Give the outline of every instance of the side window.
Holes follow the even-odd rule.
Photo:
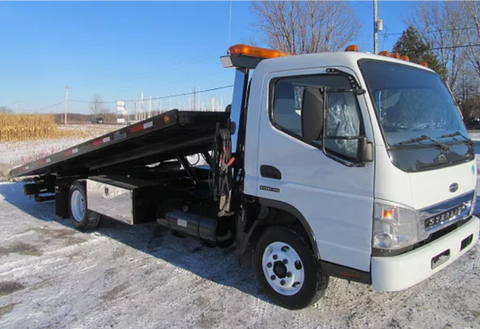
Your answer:
[[[279,80],[275,85],[273,108],[273,120],[276,125],[291,133],[295,134],[296,136],[301,137],[302,135],[301,112],[301,98],[299,99],[300,92],[304,89],[299,86],[295,86],[289,78],[284,80]]]
[[[339,89],[351,89],[350,83],[345,76],[337,75],[316,75],[314,76],[303,76],[283,78],[278,79],[272,82],[272,86],[273,98],[271,102],[271,120],[276,127],[298,138],[303,140],[302,133],[302,98],[305,87],[311,87],[326,88],[326,90]],[[358,138],[361,132],[361,118],[358,103],[356,97],[353,93],[345,92],[333,92],[327,94],[326,144],[325,148],[337,156],[348,159],[354,159],[357,157],[358,145]],[[310,143],[314,143],[322,148],[322,134],[320,134],[317,140],[305,141]],[[324,122],[317,122],[320,127]],[[323,111],[319,107],[318,111]]]

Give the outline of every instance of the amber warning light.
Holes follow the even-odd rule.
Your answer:
[[[241,55],[254,57],[265,58],[275,58],[288,56],[296,54],[292,53],[284,52],[278,50],[262,48],[241,44],[236,45],[232,46],[228,49],[228,55],[232,56],[233,55]]]

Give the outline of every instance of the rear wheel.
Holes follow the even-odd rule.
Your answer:
[[[264,292],[271,300],[280,305],[289,309],[300,309],[306,307],[322,297],[328,285],[329,278],[322,271],[315,257],[307,244],[296,232],[284,227],[271,227],[266,230],[260,238],[255,249],[254,264],[256,276],[260,286]]]
[[[97,227],[99,223],[101,214],[88,210],[87,205],[86,190],[85,185],[86,185],[84,180],[77,180],[70,185],[69,202],[69,209],[71,221],[74,227],[82,231],[90,230]]]

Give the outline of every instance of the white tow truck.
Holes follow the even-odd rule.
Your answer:
[[[475,189],[477,173],[474,148],[452,95],[440,77],[430,69],[399,56],[384,56],[361,53],[351,46],[344,52],[297,55],[243,45],[234,45],[221,59],[223,66],[236,69],[232,105],[223,113],[198,113],[173,110],[12,170],[11,176],[39,175],[35,183],[25,185],[25,192],[39,201],[55,199],[57,216],[71,219],[75,227],[83,230],[95,228],[102,214],[130,224],[156,221],[177,234],[196,236],[207,244],[223,247],[235,243],[240,260],[253,263],[259,284],[267,296],[280,305],[292,309],[304,308],[317,300],[327,288],[330,276],[373,285],[375,291],[395,291],[409,288],[444,268],[470,250],[478,241],[479,219],[473,215],[476,201]],[[209,166],[192,166],[187,157],[193,154],[202,154]]]

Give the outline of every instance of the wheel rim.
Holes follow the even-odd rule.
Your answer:
[[[72,214],[73,219],[77,222],[81,222],[85,214],[85,201],[83,195],[77,190],[76,190],[72,193],[70,202]]]
[[[273,242],[266,247],[263,254],[262,261],[263,272],[268,283],[276,292],[282,295],[289,296],[296,295],[303,286],[305,277],[304,264],[297,252],[289,244],[282,242]]]

